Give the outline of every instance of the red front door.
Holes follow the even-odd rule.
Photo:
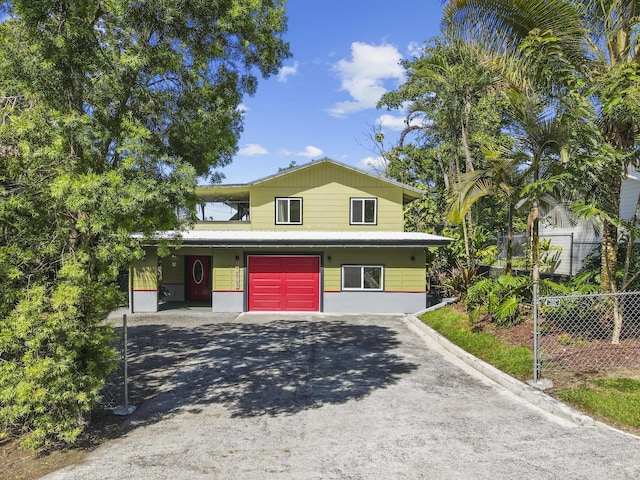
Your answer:
[[[249,277],[248,310],[289,311],[319,311],[320,303],[320,262],[318,256],[250,256],[248,264]]]
[[[186,299],[189,301],[208,301],[210,298],[210,284],[209,280],[210,272],[210,257],[206,256],[188,256],[186,264]]]

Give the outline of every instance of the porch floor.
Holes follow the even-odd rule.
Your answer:
[[[211,312],[212,308],[210,301],[192,302],[188,302],[160,302],[158,306],[159,311],[174,310],[185,310],[194,311]]]

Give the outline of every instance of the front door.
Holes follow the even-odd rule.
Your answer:
[[[186,298],[189,301],[210,301],[210,284],[209,280],[210,274],[210,257],[206,256],[188,256],[186,264],[187,269],[186,274],[187,281]]]

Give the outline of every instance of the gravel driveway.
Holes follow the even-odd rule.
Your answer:
[[[640,439],[608,428],[579,426],[531,405],[485,377],[459,365],[426,338],[417,333],[405,316],[335,315],[275,315],[245,314],[216,320],[215,332],[206,346],[180,364],[180,369],[164,382],[156,394],[143,403],[131,417],[127,434],[98,448],[83,463],[49,474],[46,479],[393,479],[531,479],[640,478]],[[135,326],[135,314],[129,324]]]

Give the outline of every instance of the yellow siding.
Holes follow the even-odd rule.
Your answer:
[[[157,287],[158,258],[155,250],[147,249],[145,258],[134,262],[132,266],[132,290],[157,290],[158,286]]]
[[[213,291],[243,291],[244,287],[243,255],[241,250],[228,250],[215,250],[213,257]],[[238,260],[235,259],[238,255]]]
[[[426,290],[425,271],[425,265],[426,257],[424,251],[420,249],[390,248],[381,248],[379,249],[331,249],[326,251],[324,269],[324,290],[329,291],[341,291],[341,267],[346,264],[361,265],[382,265],[384,269],[384,291],[421,292]],[[331,255],[331,260],[327,259]],[[416,260],[411,260],[412,256]]]
[[[238,187],[216,186],[199,188],[197,193],[203,197],[221,195],[237,194],[234,189],[242,188],[242,194],[250,198],[250,222],[200,222],[195,225],[195,230],[307,230],[318,231],[322,230],[341,231],[345,230],[382,231],[403,231],[403,188],[378,178],[343,166],[328,162],[321,162],[299,170],[291,171],[253,185]],[[275,201],[276,197],[303,197],[303,225],[275,225]],[[350,201],[352,197],[378,199],[376,225],[349,225]]]
[[[359,230],[403,231],[402,189],[376,178],[328,163],[323,163],[272,179],[253,187],[251,193],[251,222],[253,230],[325,230],[342,231],[346,229]],[[275,225],[275,197],[303,197],[303,225]],[[378,198],[377,225],[349,225],[350,200],[353,197]]]
[[[162,284],[184,284],[184,257],[181,255],[172,254],[162,259]]]

